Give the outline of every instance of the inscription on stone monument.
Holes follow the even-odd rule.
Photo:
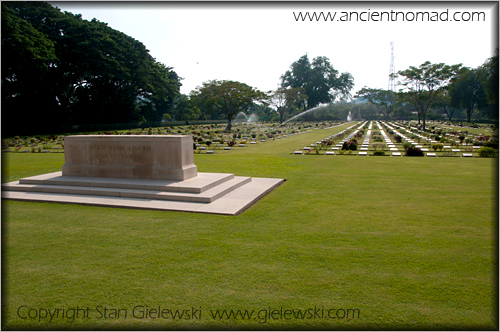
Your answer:
[[[151,154],[152,150],[151,146],[144,145],[140,146],[128,145],[114,145],[108,146],[100,144],[94,144],[90,146],[90,150],[93,155],[95,160],[99,160],[101,163],[105,163],[111,165],[139,165],[142,161],[146,162],[150,157],[147,153]]]
[[[193,158],[193,144],[191,136],[183,135],[148,136],[136,135],[77,135],[65,137],[65,164],[62,169],[63,175],[138,178],[172,180],[184,180],[197,175],[197,170]]]

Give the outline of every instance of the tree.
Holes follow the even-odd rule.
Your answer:
[[[461,64],[450,66],[443,63],[432,64],[428,61],[419,66],[418,68],[412,66],[408,69],[398,72],[398,75],[402,77],[402,81],[398,83],[405,87],[418,110],[419,114],[422,118],[423,126],[424,131],[427,111],[439,92],[446,87],[446,86],[455,75],[461,66]]]
[[[172,109],[172,114],[171,119],[175,121],[184,120],[198,120],[201,115],[201,111],[187,95],[181,94],[174,101],[174,105]]]
[[[157,62],[142,43],[123,33],[113,29],[104,22],[83,20],[81,16],[61,11],[44,2],[2,2],[2,46],[3,50],[2,73],[2,106],[4,111],[14,115],[13,121],[23,121],[22,129],[38,130],[42,122],[59,127],[64,124],[103,123],[128,122],[143,119],[150,121],[159,121],[162,117],[173,105],[173,101],[179,92],[181,78],[169,67]],[[47,126],[43,126],[45,130],[54,130]]]
[[[338,97],[344,98],[349,96],[349,92],[354,85],[354,79],[350,73],[343,73],[339,75],[339,72],[333,68],[327,57],[322,56],[314,58],[311,65],[307,55],[304,55],[291,65],[289,70],[281,77],[281,88],[303,88],[307,99],[302,100],[301,105],[304,111],[317,106],[322,103],[331,103]]]
[[[211,80],[213,81],[204,82],[202,86],[197,88],[193,93],[193,95],[204,103],[217,110],[223,111],[227,116],[228,124],[225,130],[227,131],[231,131],[232,123],[232,118],[237,114],[245,110],[255,102],[265,102],[268,98],[267,94],[245,84],[238,82],[226,80]]]
[[[280,123],[283,123],[284,118],[285,114],[290,113],[295,109],[298,109],[303,102],[307,99],[303,88],[279,88],[272,94],[272,104],[275,106],[280,117]]]
[[[498,111],[499,89],[499,66],[498,62],[499,54],[499,49],[497,48],[493,57],[489,58],[483,66],[485,74],[486,74],[483,81],[483,85],[489,104],[494,105]]]
[[[471,122],[471,117],[475,106],[484,107],[487,102],[486,96],[483,85],[480,78],[483,74],[481,71],[485,70],[483,68],[471,69],[466,67],[461,69],[458,75],[452,80],[452,84],[450,88],[451,102],[452,106],[463,106],[466,110],[467,122]]]
[[[394,109],[395,94],[396,93],[390,90],[376,89],[372,89],[367,87],[364,87],[356,94],[355,98],[363,99],[367,99],[371,103],[377,106],[381,110],[384,117],[387,122],[390,115],[391,115]]]
[[[449,89],[443,89],[436,97],[433,106],[443,110],[446,115],[447,115],[450,122],[452,122],[452,118],[454,113],[457,108],[457,105],[452,105],[451,100]]]
[[[47,79],[51,64],[57,60],[55,46],[52,40],[45,34],[39,31],[29,22],[21,18],[16,11],[9,7],[8,3],[2,2],[1,6],[2,28],[2,66],[1,70],[2,104],[2,114],[9,114],[9,121],[27,123],[40,124],[47,108],[56,106],[55,101],[50,96],[53,88],[51,84],[47,84]],[[4,127],[4,136],[11,132],[11,127]]]
[[[498,118],[499,98],[498,94],[499,92],[499,82],[498,59],[498,53],[499,51],[497,47],[493,56],[486,61],[480,68],[480,79],[487,98],[487,102],[490,107],[483,109],[488,109],[488,118]]]

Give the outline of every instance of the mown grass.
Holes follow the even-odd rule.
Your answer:
[[[230,172],[239,175],[285,178],[286,182],[238,217],[41,203],[3,201],[3,329],[341,329],[498,329],[497,286],[497,159],[356,157],[352,156],[296,156],[289,154],[294,148],[325,137],[342,129],[318,130],[217,155],[195,155],[195,162],[201,172]],[[311,318],[277,319],[213,319],[210,312],[219,309],[254,310],[254,318],[261,309],[305,309],[314,308],[359,309],[360,317],[339,319]],[[2,182],[13,181],[21,177],[59,170],[64,162],[63,154],[9,154],[4,161]],[[22,304],[32,308],[91,308],[90,318],[41,320],[19,318],[17,311]],[[139,319],[130,316],[136,305],[184,310],[200,307],[202,319]],[[127,309],[128,317],[98,318],[97,306]]]

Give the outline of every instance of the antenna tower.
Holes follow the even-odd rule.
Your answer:
[[[391,54],[390,69],[388,86],[388,90],[393,91],[395,92],[396,90],[395,76],[394,57],[394,43],[393,41],[390,43],[391,47]]]

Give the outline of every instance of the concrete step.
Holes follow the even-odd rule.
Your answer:
[[[252,180],[229,193],[210,203],[203,203],[132,198],[103,196],[61,194],[18,191],[2,191],[2,199],[9,200],[32,202],[48,202],[66,204],[75,204],[91,206],[102,206],[118,208],[125,208],[144,209],[162,211],[194,212],[199,213],[206,213],[237,216],[250,207],[265,195],[284,182],[284,179],[256,178],[252,178]],[[14,181],[11,186],[18,185],[18,181]]]
[[[56,172],[20,179],[18,184],[29,185],[43,185],[62,186],[85,187],[110,188],[148,190],[171,192],[200,193],[204,192],[234,178],[234,174],[222,173],[203,173],[199,172],[197,177],[182,181],[157,180],[141,179],[115,178],[93,177],[71,176],[62,176],[62,172]]]
[[[111,183],[114,187],[104,187],[104,182],[95,181],[93,186],[82,185],[86,182],[78,181],[72,183],[77,185],[68,185],[70,179],[49,181],[47,183],[64,183],[64,185],[46,184],[31,180],[16,184],[11,183],[2,185],[2,190],[11,191],[48,193],[80,195],[118,197],[147,199],[206,203],[210,203],[238,188],[252,181],[251,177],[236,177],[231,174],[231,176],[218,177],[216,181],[210,181],[210,185],[205,183],[203,192],[191,192],[171,191],[172,187],[156,184],[152,184],[144,185],[149,189],[139,189],[131,188],[137,184],[129,184],[129,188],[119,187],[115,186],[118,184],[124,185],[124,181]],[[188,183],[189,179],[183,182],[184,188],[200,188],[199,186],[194,187]],[[118,179],[125,180],[129,181],[129,179]],[[95,185],[99,182],[100,186]],[[157,190],[159,189],[168,189],[166,190]]]

